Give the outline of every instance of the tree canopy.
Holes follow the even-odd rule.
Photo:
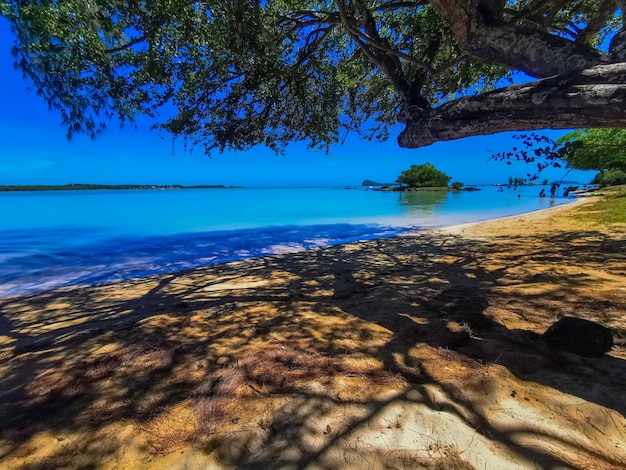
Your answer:
[[[605,186],[620,184],[626,184],[626,129],[582,129],[570,133],[558,140],[556,144],[568,149],[564,154],[564,159],[567,163],[567,167],[586,170],[598,170],[599,172],[592,182]]]
[[[125,122],[143,114],[153,117],[157,127],[207,149],[245,149],[261,143],[279,152],[290,141],[307,141],[311,147],[324,147],[343,140],[349,131],[370,139],[387,139],[392,125],[406,124],[398,139],[400,146],[414,148],[438,141],[510,130],[556,128],[626,127],[626,32],[623,11],[626,0],[398,0],[156,0],[147,2],[120,0],[2,0],[0,13],[10,21],[17,38],[13,50],[17,66],[28,76],[51,107],[59,110],[70,135],[81,131],[96,136],[113,117]],[[518,71],[533,79],[525,84],[507,85]]]
[[[412,188],[423,187],[446,187],[451,179],[448,175],[434,167],[431,163],[426,163],[421,165],[413,165],[408,169],[403,171],[399,176],[396,181],[401,184],[405,184]]]
[[[619,129],[610,128],[606,129],[581,129],[567,134],[556,142],[555,149],[564,148],[563,157],[569,167],[577,169],[602,171],[615,169],[626,172],[626,129]]]

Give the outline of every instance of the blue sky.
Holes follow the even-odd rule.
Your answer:
[[[67,142],[58,113],[48,110],[46,103],[29,88],[30,84],[13,66],[13,58],[10,53],[13,37],[6,20],[0,17],[0,74],[2,81],[0,92],[0,185],[89,183],[112,184],[217,184],[251,186],[345,186],[360,185],[363,180],[394,181],[400,172],[411,165],[429,161],[457,181],[473,184],[506,182],[509,176],[523,176],[534,168],[523,164],[513,165],[488,160],[490,151],[509,150],[513,146],[512,133],[468,138],[455,141],[438,143],[425,148],[412,150],[398,148],[396,138],[401,128],[385,143],[364,142],[355,137],[349,138],[344,145],[332,148],[330,154],[309,151],[304,144],[290,144],[284,156],[277,156],[267,149],[259,147],[246,152],[228,152],[207,158],[199,148],[192,153],[184,152],[181,145],[173,145],[171,138],[149,130],[149,123],[140,121],[137,129],[130,128],[120,129],[113,123],[106,132],[93,141],[85,136],[76,136],[71,142]],[[595,173],[576,171],[567,176],[568,180],[590,181]],[[561,170],[545,171],[545,178],[560,179],[565,172]],[[565,133],[552,131],[549,135],[556,137]]]

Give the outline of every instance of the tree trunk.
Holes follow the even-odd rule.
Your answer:
[[[466,53],[478,59],[505,66],[512,69],[522,71],[534,77],[546,77],[579,71],[609,61],[608,57],[591,47],[545,32],[505,23],[501,18],[504,3],[497,0],[430,0],[430,2],[448,23],[460,46]]]
[[[398,138],[399,146],[406,148],[418,148],[439,141],[450,140],[477,135],[484,135],[507,131],[521,131],[545,128],[562,129],[597,127],[626,127],[626,62],[616,64],[598,65],[573,76],[557,76],[522,85],[515,85],[483,94],[458,99],[434,109],[427,110],[408,117],[406,128]]]

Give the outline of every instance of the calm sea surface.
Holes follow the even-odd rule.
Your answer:
[[[60,286],[96,284],[249,258],[367,239],[387,237],[421,229],[482,220],[528,212],[568,202],[563,197],[552,200],[537,197],[541,187],[526,187],[498,192],[497,187],[484,187],[481,191],[453,193],[425,192],[406,193],[323,188],[143,190],[0,192],[0,294],[38,292]]]

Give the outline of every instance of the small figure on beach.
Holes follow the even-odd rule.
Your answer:
[[[539,197],[541,198],[546,197],[546,194],[545,189],[541,189],[540,194],[539,192]]]
[[[559,185],[557,183],[553,183],[550,189],[551,198],[554,198]]]
[[[517,198],[520,199],[521,198],[521,194],[518,194]]]

